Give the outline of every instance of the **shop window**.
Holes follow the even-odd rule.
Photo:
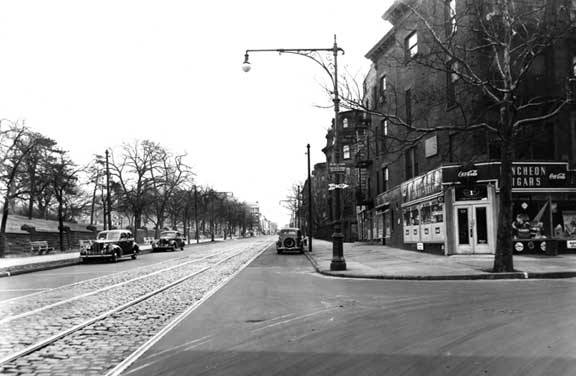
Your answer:
[[[391,211],[388,210],[384,212],[384,225],[385,223],[384,237],[389,238],[391,234],[392,228],[392,222]]]
[[[431,222],[434,223],[440,223],[444,222],[443,215],[443,203],[436,203],[432,205],[431,206]]]
[[[559,238],[567,238],[572,239],[576,238],[576,197],[568,197],[564,200],[551,201],[552,221],[551,231],[554,237]]]
[[[551,233],[550,214],[550,204],[546,197],[543,196],[537,197],[521,197],[513,202],[513,237],[520,239],[538,239],[544,237],[550,237]],[[559,216],[553,220],[553,224],[563,222],[563,211],[560,211]],[[570,210],[567,210],[567,214],[570,215]],[[556,211],[558,211],[558,206],[556,203]],[[576,209],[574,213],[576,218]]]
[[[419,209],[417,208],[413,208],[411,211],[411,215],[410,213],[412,225],[414,225],[416,226],[420,224],[420,216]]]
[[[432,223],[431,212],[431,207],[428,205],[426,205],[422,207],[421,212],[421,224],[425,225],[428,224]]]
[[[406,210],[403,212],[403,216],[404,226],[411,226],[412,224],[411,218],[411,214],[410,210]]]

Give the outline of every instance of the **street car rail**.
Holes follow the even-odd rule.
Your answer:
[[[202,258],[207,259],[214,256],[219,253],[223,258],[211,264],[195,270],[172,282],[100,314],[87,319],[80,323],[34,343],[26,347],[16,351],[0,359],[0,373],[11,363],[56,343],[64,343],[66,339],[85,330],[97,323],[109,319],[115,315],[120,315],[124,312],[137,308],[139,304],[146,304],[146,302],[158,297],[163,293],[169,294],[171,289],[174,290],[186,282],[193,285],[192,283],[195,279],[212,271],[214,274],[214,280],[220,280],[221,278],[217,269],[221,266],[236,258],[242,259],[242,255],[250,254],[255,252],[257,254],[251,260],[256,257],[266,249],[270,244],[266,243],[264,247],[261,245],[250,252],[246,252],[244,248],[238,251],[228,255],[222,255],[221,251]],[[237,269],[248,264],[240,262],[233,267]],[[175,267],[170,267],[161,270],[168,271],[175,269]],[[150,312],[150,307],[142,310],[144,312]],[[200,261],[197,259],[185,264],[187,264]],[[131,320],[122,320],[123,324]],[[112,332],[104,334],[116,335]],[[189,286],[184,291],[192,289]],[[155,272],[150,274],[151,276],[159,272]],[[90,330],[86,335],[90,336]],[[101,332],[99,336],[103,335]]]

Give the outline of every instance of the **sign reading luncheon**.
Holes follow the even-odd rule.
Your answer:
[[[523,166],[512,166],[512,188],[535,188],[546,187],[550,185],[550,183],[565,183],[567,178],[566,173],[564,172],[548,171],[546,166]]]

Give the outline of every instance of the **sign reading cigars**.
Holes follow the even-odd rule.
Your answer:
[[[574,172],[567,169],[567,164],[561,163],[514,162],[510,172],[512,179],[512,189],[562,188],[575,187]],[[497,181],[500,177],[500,162],[480,164],[471,167],[455,166],[443,166],[442,170],[443,184],[452,184],[459,183],[461,184],[492,181]]]
[[[520,164],[512,166],[512,188],[537,188],[560,187],[564,187],[568,185],[567,172],[565,164],[561,166],[555,165],[535,165]]]

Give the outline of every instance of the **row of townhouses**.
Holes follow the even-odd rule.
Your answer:
[[[326,136],[326,163],[316,164],[303,190],[305,209],[308,204],[307,185],[312,184],[312,222],[315,236],[329,238],[332,230],[334,201],[329,187],[336,173],[341,173],[340,218],[345,241],[372,241],[391,246],[451,255],[495,252],[500,200],[504,199],[502,184],[511,184],[511,200],[514,237],[523,241],[515,244],[516,251],[546,251],[546,241],[576,238],[576,109],[573,99],[576,70],[576,2],[565,0],[490,1],[486,0],[396,0],[382,17],[393,26],[364,56],[372,62],[364,81],[364,96],[354,105],[344,92],[341,100],[344,108]],[[341,146],[339,161],[346,164],[345,172],[330,170],[333,145]],[[576,242],[562,241],[560,247],[576,248]]]

